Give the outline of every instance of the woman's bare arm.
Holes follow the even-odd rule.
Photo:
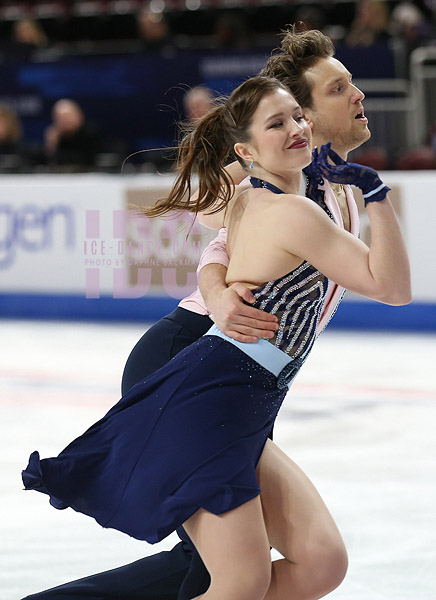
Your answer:
[[[408,304],[411,300],[411,283],[409,262],[404,242],[394,210],[388,197],[384,201],[370,203],[367,208],[371,226],[372,240],[369,247],[360,240],[335,225],[317,205],[302,197],[295,197],[286,207],[284,202],[276,215],[275,242],[291,253],[308,261],[331,280],[344,287],[365,296],[388,304],[397,305]]]

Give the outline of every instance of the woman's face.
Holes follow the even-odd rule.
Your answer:
[[[268,172],[283,176],[291,171],[300,170],[311,162],[311,130],[303,115],[302,110],[293,97],[285,90],[280,88],[262,98],[254,114],[250,130],[251,140],[245,145],[251,154],[251,157],[243,157],[247,160],[254,159],[254,168],[259,167]]]

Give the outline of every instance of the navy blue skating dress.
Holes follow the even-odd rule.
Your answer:
[[[278,316],[279,328],[273,339],[247,344],[231,341],[215,327],[198,341],[174,357],[168,364],[134,387],[101,419],[54,458],[40,460],[38,452],[34,452],[23,475],[24,487],[48,494],[52,505],[57,508],[69,507],[94,518],[103,526],[117,529],[139,539],[154,543],[160,541],[182,524],[201,507],[215,514],[222,514],[248,501],[260,493],[255,470],[268,436],[290,383],[313,346],[329,280],[308,263],[304,263],[287,275],[252,290],[257,300],[254,306]]]

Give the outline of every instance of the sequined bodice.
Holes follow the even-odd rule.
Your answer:
[[[298,267],[288,274],[273,281],[268,282],[252,290],[256,300],[253,306],[277,316],[279,328],[273,338],[267,340],[293,358],[305,359],[315,341],[317,325],[322,313],[329,280],[310,264],[305,261]]]
[[[305,360],[316,338],[317,326],[321,316],[328,288],[328,279],[308,262],[304,262],[291,272],[275,280],[268,282],[251,291],[257,300],[252,306],[277,316],[279,327],[274,337],[268,341],[300,363]],[[254,188],[264,188],[278,194],[285,193],[273,184],[251,176],[250,181]],[[319,205],[331,216],[324,202]]]

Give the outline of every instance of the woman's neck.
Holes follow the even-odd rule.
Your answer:
[[[250,172],[250,176],[263,180],[279,188],[283,193],[290,194],[299,194],[301,177],[301,170],[289,172],[285,174],[280,174],[269,172],[261,168],[255,168]]]

